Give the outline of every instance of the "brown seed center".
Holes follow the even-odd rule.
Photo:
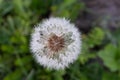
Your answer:
[[[58,36],[54,34],[52,34],[50,38],[48,40],[48,48],[52,51],[57,52],[62,49],[64,48],[64,39],[60,36]]]

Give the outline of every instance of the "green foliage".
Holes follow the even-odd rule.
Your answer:
[[[76,61],[67,68],[64,70],[59,70],[57,71],[44,68],[38,64],[36,62],[33,58],[31,53],[30,52],[29,47],[30,39],[30,35],[35,24],[39,22],[43,19],[52,16],[65,17],[70,19],[74,22],[76,18],[77,18],[80,11],[85,10],[85,6],[84,3],[78,0],[0,0],[0,80],[120,80],[120,44],[119,39],[120,41],[120,29],[111,34],[111,32],[107,30],[104,30],[101,28],[94,26],[93,27],[89,33],[87,34],[82,33],[82,51],[78,58],[78,60]]]
[[[99,57],[101,57],[103,59],[104,63],[111,71],[115,71],[120,70],[120,45],[117,46],[119,47],[112,45],[114,44],[107,44],[109,45],[105,46],[105,48],[99,52]],[[112,64],[112,65],[111,66],[111,64]]]
[[[60,3],[62,4],[55,4],[51,7],[52,13],[52,15],[57,16],[69,18],[72,20],[74,20],[78,17],[75,15],[78,15],[80,11],[82,11],[85,7],[84,3],[80,2],[77,0],[64,0]]]
[[[115,72],[114,74],[109,72],[104,72],[102,76],[103,76],[102,79],[103,80],[119,80],[120,78]]]
[[[119,39],[120,41],[120,36],[118,34],[120,30],[120,29],[117,30],[115,30],[117,31],[112,34],[109,33],[110,36],[113,37],[115,37],[111,39],[110,37],[110,41],[112,41],[112,43],[109,43],[105,46],[104,47],[101,51],[98,52],[98,56],[103,60],[104,65],[110,69],[111,71],[115,72],[116,71],[120,71],[120,44]]]
[[[83,64],[89,60],[89,59],[97,57],[96,56],[96,52],[93,50],[91,49],[94,48],[97,46],[101,45],[105,35],[104,31],[100,28],[96,27],[87,35],[83,35],[83,40],[81,41],[83,41],[82,45],[83,43],[82,48],[82,54],[81,54],[79,59],[81,62]]]
[[[96,45],[100,45],[101,44],[103,39],[104,39],[105,34],[103,30],[97,27],[95,29],[94,27],[94,31],[93,29],[90,34],[89,34],[87,38],[89,38],[85,40],[87,40],[87,44],[90,45],[88,46],[92,48],[93,47]]]

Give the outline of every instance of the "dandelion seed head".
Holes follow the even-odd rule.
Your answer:
[[[52,69],[65,69],[63,68],[68,67],[69,64],[74,62],[77,58],[80,53],[81,45],[81,38],[80,33],[77,28],[76,28],[74,24],[70,23],[68,19],[67,21],[65,18],[48,18],[50,19],[43,20],[43,22],[39,24],[35,27],[34,32],[32,34],[31,38],[30,47],[31,51],[37,62],[45,67]]]

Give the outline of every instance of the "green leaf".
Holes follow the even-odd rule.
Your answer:
[[[116,73],[105,72],[105,70],[103,73],[102,80],[120,80],[120,79]]]
[[[117,63],[116,56],[117,52],[117,48],[111,44],[110,44],[106,46],[104,50],[101,50],[98,54],[98,55],[103,61],[106,66],[112,71],[117,71],[118,69],[118,65],[120,65],[120,64]]]
[[[21,76],[22,78],[22,74],[20,70],[18,69],[14,71],[5,76],[6,77],[2,80],[21,80],[22,79]]]
[[[32,57],[30,56],[25,56],[25,57],[15,60],[15,65],[18,66],[24,65],[25,66],[29,64],[32,59]]]
[[[89,34],[86,40],[88,41],[86,41],[87,43],[91,48],[95,46],[96,45],[100,45],[101,44],[103,39],[104,39],[105,34],[103,30],[101,28],[95,27]]]

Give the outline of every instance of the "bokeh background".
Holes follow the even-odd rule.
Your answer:
[[[118,0],[0,0],[0,80],[120,80],[120,1]],[[35,25],[43,20],[43,19],[51,17],[51,16],[58,17],[64,17],[71,20],[71,22],[76,23],[74,24],[78,27],[82,34],[82,50],[80,55],[76,61],[67,68],[64,70],[51,70],[44,68],[40,65],[36,63],[31,54],[29,48],[30,36],[33,29]]]

